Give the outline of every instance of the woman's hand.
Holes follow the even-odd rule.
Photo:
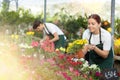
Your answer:
[[[92,44],[88,44],[87,46],[86,44],[82,50],[85,55],[88,51],[92,50],[95,50],[96,46]]]
[[[89,50],[93,50],[97,47],[96,46],[92,44],[90,44],[86,45],[86,46],[88,50],[89,52]]]
[[[82,50],[84,53],[85,55],[88,51],[93,50],[97,53],[95,54],[97,54],[102,57],[105,58],[107,58],[109,53],[109,50],[102,50],[98,48],[94,45],[92,44],[88,44],[87,46],[86,44]]]

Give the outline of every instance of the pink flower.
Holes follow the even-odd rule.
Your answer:
[[[39,44],[38,41],[32,41],[31,45],[34,47],[38,47]]]
[[[72,73],[74,69],[73,67],[69,67],[69,69]]]
[[[43,60],[40,60],[40,65],[43,65],[45,62],[44,58]]]
[[[57,71],[56,73],[57,75],[61,75],[62,73],[62,71]]]
[[[71,77],[68,76],[66,72],[62,72],[62,74],[64,77],[65,78],[67,79],[65,80],[72,80]]]
[[[80,74],[78,70],[75,70],[74,73],[76,76],[79,76]]]
[[[47,63],[48,62],[51,64],[55,64],[55,61],[52,59],[47,59]]]
[[[68,77],[66,72],[62,72],[62,74],[66,79]]]
[[[67,80],[72,80],[71,77],[67,76],[69,77],[66,77]]]
[[[41,48],[47,52],[53,52],[55,48],[54,45],[54,43],[49,41],[50,40],[46,40],[42,42],[41,41],[40,47],[41,45]]]

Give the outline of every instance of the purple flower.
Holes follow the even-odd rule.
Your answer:
[[[98,78],[101,74],[100,72],[96,72],[95,74]]]

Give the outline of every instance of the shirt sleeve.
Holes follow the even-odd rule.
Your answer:
[[[112,39],[111,35],[112,34],[108,33],[107,34],[106,33],[104,37],[103,48],[105,50],[110,50],[112,42],[111,43]]]
[[[57,26],[51,23],[47,23],[49,24],[47,25],[50,32],[53,34],[56,32],[56,28]]]
[[[87,44],[86,42],[87,45],[89,41],[89,37],[90,35],[88,30],[86,30],[83,32],[82,39],[86,39],[87,40]]]
[[[90,32],[87,28],[83,33],[82,38],[83,39],[89,40],[90,36]]]

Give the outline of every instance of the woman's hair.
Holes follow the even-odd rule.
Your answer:
[[[101,19],[99,15],[97,14],[93,14],[89,16],[88,19],[92,18],[96,20],[98,24],[101,23]]]
[[[41,23],[42,25],[42,22],[38,20],[35,20],[33,24],[33,29],[36,29]]]

